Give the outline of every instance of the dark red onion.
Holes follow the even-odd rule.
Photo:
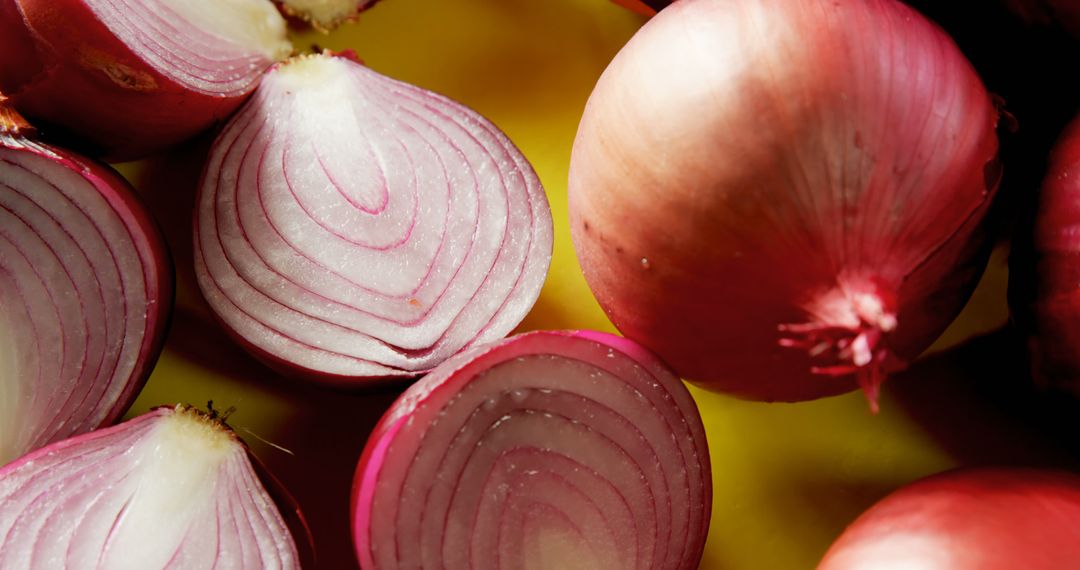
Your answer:
[[[26,124],[4,107],[0,96],[0,465],[45,444],[115,422],[130,405],[150,372],[162,346],[172,295],[172,266],[163,241],[154,223],[126,181],[109,167],[25,137]]]
[[[0,4],[0,82],[0,88],[23,115],[73,134],[83,141],[88,151],[115,160],[141,158],[192,136],[228,116],[253,90],[263,72],[273,63],[291,54],[283,18],[268,0],[3,0]]]
[[[532,168],[510,141],[489,122],[460,104],[417,87],[387,78],[345,56],[324,54],[294,59],[269,73],[253,97],[221,133],[211,153],[198,200],[195,235],[196,271],[202,292],[226,328],[256,355],[290,374],[349,385],[361,378],[411,377],[424,372],[464,348],[503,337],[524,317],[538,296],[550,261],[553,229],[545,194]]]
[[[696,569],[702,556],[711,508],[710,465],[704,430],[694,402],[682,383],[656,358],[630,340],[595,332],[534,332],[470,350],[446,362],[407,390],[388,411],[371,435],[357,469],[353,492],[354,537],[362,569],[369,570],[416,568],[578,568],[594,570]]]
[[[954,471],[929,477],[903,487],[878,502],[849,526],[827,552],[817,570],[902,570],[1061,570],[1075,567],[1080,558],[1080,476],[1064,471],[1017,468],[979,468]]]
[[[220,417],[180,405],[158,408],[127,422],[52,444],[0,469],[0,567],[33,570],[57,568],[171,568],[300,569],[300,553],[283,517],[259,479],[243,443]]]
[[[989,249],[984,220],[998,182],[996,125],[998,112],[976,73],[945,32],[897,0],[679,0],[648,21],[605,70],[588,102],[573,149],[569,185],[571,232],[588,283],[618,330],[655,351],[682,376],[707,388],[758,400],[805,400],[863,388],[874,407],[883,375],[919,355],[959,313],[982,271]]]

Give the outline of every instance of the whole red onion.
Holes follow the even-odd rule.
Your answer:
[[[845,392],[861,384],[873,404],[883,375],[922,352],[960,311],[983,268],[987,242],[982,224],[998,182],[996,125],[998,112],[976,73],[944,32],[896,0],[679,0],[645,24],[606,69],[589,100],[574,145],[569,181],[571,230],[585,276],[600,303],[619,330],[658,353],[681,375],[707,388],[754,399],[796,401]]]

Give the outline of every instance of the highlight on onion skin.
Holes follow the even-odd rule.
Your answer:
[[[201,290],[224,327],[252,353],[288,375],[341,385],[369,385],[371,380],[415,377],[469,346],[502,338],[523,318],[538,297],[550,263],[553,225],[543,188],[526,159],[496,127],[466,107],[428,91],[382,76],[344,55],[321,54],[294,59],[269,73],[248,104],[233,118],[215,142],[200,189],[195,222],[196,273]]]
[[[1013,320],[1026,336],[1032,376],[1037,385],[1049,389],[1064,390],[1080,398],[1080,308],[1077,278],[1080,272],[1080,237],[1076,230],[1080,220],[1080,119],[1076,118],[1065,130],[1054,148],[1038,199],[1031,237],[1017,242],[1010,256],[1009,296]]]
[[[20,112],[36,123],[46,123],[54,135],[60,131],[79,140],[85,152],[116,161],[142,158],[191,137],[230,115],[254,89],[267,67],[291,54],[285,23],[271,2],[264,0],[3,0],[0,4],[0,37],[12,38],[0,41],[0,87]]]
[[[698,410],[684,385],[658,359],[633,342],[607,334],[586,331],[540,332],[517,336],[470,350],[447,361],[408,389],[386,413],[370,437],[356,470],[352,502],[354,538],[361,567],[367,570],[387,570],[399,568],[586,569],[592,570],[697,569],[710,520],[711,480],[708,450]]]
[[[249,459],[247,448],[217,414],[207,414],[187,406],[161,407],[118,425],[54,443],[0,469],[0,567],[32,570],[61,567],[132,568],[175,568],[298,569],[302,565],[294,539]]]
[[[983,221],[998,183],[996,109],[977,75],[947,35],[913,10],[894,0],[679,0],[648,21],[605,70],[589,100],[573,147],[569,193],[572,238],[587,280],[602,307],[622,333],[652,349],[683,377],[709,389],[757,400],[799,401],[841,393],[862,386],[874,410],[883,376],[924,351],[961,310],[982,271],[989,249]]]
[[[378,0],[275,0],[286,15],[310,24],[317,30],[325,32],[331,31],[344,23],[354,20],[360,12],[369,8],[378,2]]]
[[[1080,556],[1080,478],[1072,472],[1043,469],[1002,467],[957,470],[932,476],[903,487],[881,500],[852,523],[831,547],[817,570],[895,569],[944,570],[1055,570],[1074,567]]]
[[[26,123],[6,107],[0,95],[0,465],[41,446],[112,423],[124,413],[147,379],[162,347],[173,297],[173,268],[163,240],[148,211],[142,206],[129,184],[111,168],[62,149],[33,141]]]

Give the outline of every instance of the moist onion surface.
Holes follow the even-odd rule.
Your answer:
[[[244,445],[219,420],[185,406],[158,408],[127,422],[50,445],[0,469],[0,567],[33,570],[48,568],[170,568],[299,569],[298,551],[282,517],[254,471]]]
[[[36,448],[117,420],[145,382],[160,350],[172,297],[172,269],[164,244],[150,217],[125,181],[109,168],[58,149],[41,145],[5,131],[5,117],[0,115],[0,465]]]
[[[681,382],[651,354],[629,341],[600,332],[535,332],[474,349],[449,360],[406,391],[382,419],[369,440],[355,475],[353,503],[355,542],[363,569],[434,568],[693,569],[700,559],[709,522],[711,494],[708,451],[696,406]]]
[[[427,370],[466,347],[503,337],[523,318],[538,296],[551,259],[552,223],[544,191],[528,162],[502,133],[472,110],[430,92],[383,76],[345,56],[325,54],[294,59],[268,74],[250,102],[231,120],[214,145],[199,193],[195,235],[196,271],[201,289],[220,320],[249,349],[277,367],[301,376],[346,383],[355,378],[409,376]]]

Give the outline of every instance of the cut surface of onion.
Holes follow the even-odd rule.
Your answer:
[[[325,31],[331,30],[340,24],[354,18],[360,12],[374,5],[379,0],[277,0],[286,14],[300,19],[311,24],[317,29]]]
[[[705,543],[711,507],[710,463],[704,432],[694,401],[679,379],[646,350],[626,339],[595,332],[534,332],[469,350],[446,362],[407,390],[383,417],[368,442],[357,469],[353,492],[354,541],[364,570],[417,568],[564,569],[612,570],[697,568]]]
[[[34,452],[0,470],[0,567],[33,570],[52,568],[151,569],[166,568],[300,569],[298,549],[282,516],[256,474],[244,443],[216,416],[181,405],[157,408],[122,424],[61,441]]]
[[[0,100],[0,465],[45,444],[111,423],[122,415],[146,380],[161,348],[172,301],[172,265],[158,230],[126,181],[108,167],[26,138],[17,118],[6,110]]]
[[[29,37],[0,56],[0,87],[24,115],[49,123],[81,137],[92,149],[118,159],[137,158],[195,134],[227,116],[254,89],[266,68],[292,53],[283,18],[269,0],[13,0],[0,13],[0,31]]]
[[[684,378],[716,391],[764,401],[800,401],[863,388],[873,408],[884,376],[919,355],[959,313],[984,268],[989,249],[986,219],[999,180],[996,107],[971,65],[944,31],[897,0],[678,0],[649,20],[614,58],[592,92],[577,133],[570,165],[569,204],[572,236],[586,279],[604,310],[622,333],[655,351]]]
[[[831,547],[817,570],[1016,570],[1056,570],[1075,567],[1080,557],[1080,475],[1065,471],[1032,468],[998,467],[962,469],[928,477],[903,487],[881,500],[852,523]]]
[[[527,160],[495,126],[464,106],[422,89],[384,77],[345,56],[322,54],[294,59],[269,73],[254,95],[216,139],[200,189],[195,224],[196,275],[204,295],[224,326],[258,357],[293,375],[349,384],[360,378],[412,376],[427,370],[466,347],[501,338],[519,322],[536,301],[551,259],[552,224],[545,193]]]

